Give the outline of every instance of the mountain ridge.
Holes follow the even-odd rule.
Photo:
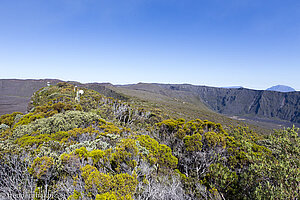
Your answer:
[[[209,120],[213,120],[217,113],[236,119],[242,120],[252,120],[253,124],[263,121],[275,122],[278,124],[286,124],[289,120],[288,127],[293,123],[300,124],[300,96],[300,92],[293,92],[285,93],[273,91],[255,90],[244,88],[221,88],[205,86],[198,86],[190,84],[172,84],[150,83],[144,83],[121,85],[113,85],[109,83],[81,83],[74,81],[65,81],[79,86],[94,90],[107,96],[122,100],[127,100],[135,96],[139,99],[143,98],[147,101],[151,100],[151,96],[155,96],[156,100],[152,103],[158,103],[165,102],[160,106],[170,106],[171,101],[176,104],[172,112],[176,115],[176,110],[177,106],[181,107],[181,111],[189,114],[188,112],[200,113],[205,117],[214,116]],[[1,93],[0,98],[0,114],[7,114],[15,111],[26,112],[28,102],[32,94],[40,88],[46,86],[48,82],[55,84],[63,81],[56,79],[28,79],[24,80],[14,79],[1,79],[0,82]],[[192,110],[200,110],[195,112]],[[144,94],[141,93],[143,90]]]

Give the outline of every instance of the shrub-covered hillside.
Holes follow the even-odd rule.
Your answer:
[[[133,101],[125,102],[106,97],[94,91],[83,88],[78,88],[66,83],[59,83],[55,86],[50,86],[41,89],[34,94],[30,103],[30,112],[26,114],[18,113],[7,114],[0,117],[0,199],[34,199],[38,200],[51,199],[66,199],[70,200],[81,199],[95,200],[136,199],[141,200],[176,199],[299,199],[300,177],[300,149],[299,130],[295,128],[275,131],[272,135],[264,136],[257,134],[246,127],[231,127],[224,129],[221,124],[201,119],[187,121],[183,119],[172,119],[158,109],[141,107]],[[77,94],[80,89],[85,92],[78,98]]]

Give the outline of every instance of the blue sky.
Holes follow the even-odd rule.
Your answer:
[[[172,83],[189,83],[197,85],[222,86],[242,86],[255,89],[264,89],[273,85],[284,84],[300,90],[300,1],[296,0],[148,0],[38,0],[0,0],[0,78],[57,78],[65,80],[76,80],[82,82],[110,82],[116,84],[147,82]]]

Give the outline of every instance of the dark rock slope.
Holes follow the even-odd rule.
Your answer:
[[[197,96],[202,99],[202,101],[212,109],[220,113],[232,115],[246,116],[253,117],[259,117],[290,121],[296,123],[300,123],[300,92],[293,92],[285,93],[272,91],[254,90],[247,89],[243,88],[234,89],[218,88],[202,86],[184,85],[168,85],[160,84],[159,86],[169,90],[175,90],[186,91],[191,93]]]

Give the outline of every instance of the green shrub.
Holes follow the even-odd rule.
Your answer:
[[[184,137],[184,141],[186,150],[189,151],[201,151],[203,144],[201,141],[202,140],[202,136],[198,133],[197,133],[190,136],[188,135]]]
[[[178,163],[178,159],[174,156],[172,154],[172,150],[167,146],[163,144],[159,144],[156,140],[147,135],[141,135],[136,137],[142,147],[145,147],[150,153],[148,156],[148,160],[153,164],[157,164],[161,167],[174,168],[176,168]]]
[[[38,157],[34,160],[30,168],[29,169],[29,173],[30,173],[36,178],[40,179],[45,176],[49,176],[48,174],[50,169],[51,169],[54,163],[52,158],[50,157],[45,156],[40,158]],[[46,180],[49,177],[45,177]]]

